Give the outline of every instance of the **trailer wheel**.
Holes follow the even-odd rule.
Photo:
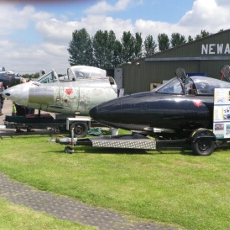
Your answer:
[[[70,126],[70,136],[71,134],[72,128],[74,131],[74,137],[79,137],[77,138],[84,137],[87,135],[88,131],[88,127],[86,123],[84,122],[73,122]]]
[[[74,151],[74,149],[69,146],[66,146],[64,151],[66,152],[64,153],[72,154]]]
[[[211,155],[214,150],[215,144],[213,139],[211,138],[199,138],[194,142],[192,142],[191,147],[194,153],[201,156],[206,156]]]

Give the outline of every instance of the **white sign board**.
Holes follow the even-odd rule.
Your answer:
[[[214,98],[214,102],[213,121],[213,132],[216,136],[217,139],[222,139],[229,138],[230,140],[230,88],[217,88],[215,89]]]

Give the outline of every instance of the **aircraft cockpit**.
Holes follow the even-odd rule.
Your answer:
[[[105,79],[106,77],[106,71],[96,67],[86,66],[72,66],[68,68],[67,71],[68,80],[70,80],[74,81],[80,79]]]
[[[158,92],[156,93],[169,94],[184,94],[184,91],[181,81],[176,77],[172,79],[161,85],[152,91]]]
[[[82,66],[78,65],[80,66],[72,66],[67,69],[67,76],[63,76],[59,78],[57,73],[53,70],[52,69],[49,73],[45,74],[37,79],[36,83],[47,83],[58,82],[73,81],[85,79],[107,79],[106,75],[106,71],[96,67],[86,66]]]
[[[151,90],[154,92],[164,94],[170,94],[185,95],[183,94],[192,95],[205,95],[209,96],[210,95],[214,95],[214,89],[217,88],[229,88],[229,82],[223,81],[216,79],[208,77],[202,76],[191,76],[183,79],[176,77],[172,79],[161,85],[155,89]]]
[[[45,74],[37,79],[37,82],[44,83],[58,82],[59,80],[57,73],[53,70],[52,71],[46,74]]]
[[[214,89],[217,88],[228,88],[229,86],[229,82],[221,81],[213,78],[201,76],[191,76],[193,77],[188,77],[185,81],[185,91],[187,94],[206,95],[214,95]]]

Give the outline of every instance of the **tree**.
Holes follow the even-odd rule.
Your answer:
[[[191,36],[190,34],[188,37],[188,42],[192,42],[194,40]]]
[[[115,34],[111,29],[108,35],[108,43],[107,58],[109,62],[109,66],[110,68],[115,67],[122,62],[118,61],[121,60],[121,52],[122,48],[121,47],[121,43],[116,39],[116,35]]]
[[[154,54],[157,46],[154,40],[152,35],[148,35],[145,39],[144,42],[144,46],[145,54],[144,52],[145,56],[148,56]]]
[[[93,59],[93,53],[92,44],[90,36],[86,30],[84,28],[80,30],[75,30],[72,34],[72,39],[69,44],[69,48],[67,49],[70,54],[69,62],[71,66],[74,65],[80,64],[83,65],[93,65],[94,60]]]
[[[135,56],[135,58],[141,58],[142,56],[142,40],[141,33],[136,32],[138,33],[135,34],[135,42],[134,46],[135,52],[134,50]]]
[[[31,79],[29,78],[34,79],[35,78],[39,78],[39,73],[37,72],[33,74],[23,74],[22,77],[26,79]]]
[[[107,65],[107,61],[106,54],[108,39],[108,33],[109,32],[100,30],[98,31],[97,31],[93,38],[93,45],[95,61],[95,65],[98,67],[102,68]]]
[[[114,53],[113,66],[115,67],[122,63],[123,63],[122,52],[122,45],[120,41],[118,40],[116,40],[114,46]]]
[[[195,36],[195,40],[197,40],[205,37],[210,35],[210,33],[204,30],[201,30],[201,33]]]
[[[112,30],[108,32],[109,31],[104,31],[98,30],[100,31],[97,31],[93,38],[93,45],[95,61],[95,65],[101,68],[110,68],[114,67],[118,64],[117,61],[118,60],[117,55],[119,55],[119,52],[115,50],[118,49],[120,49],[119,45],[116,39],[115,33]]]
[[[123,32],[122,39],[121,37],[122,53],[122,62],[128,62],[134,59],[135,57],[135,39],[131,33],[130,34],[130,30],[129,32]]]
[[[171,46],[173,47],[177,47],[175,46],[181,45],[186,43],[186,40],[184,36],[179,34],[180,33],[173,33],[171,36]]]
[[[115,34],[112,30],[108,31],[104,31],[100,30],[96,32],[92,39],[85,29],[80,29],[82,30],[77,30],[72,33],[72,39],[69,44],[69,48],[67,49],[70,54],[69,61],[70,65],[76,65],[78,64],[96,66],[102,68],[112,68],[117,66],[122,63],[131,61],[135,59],[140,58],[144,55],[146,56],[154,54],[157,47],[152,35],[148,35],[144,40],[144,44],[140,33],[136,32],[134,36],[132,35],[130,31],[123,33],[121,40],[117,40]],[[182,44],[186,44],[186,40],[184,36],[177,33],[172,33],[170,41],[168,35],[164,33],[158,35],[158,42],[159,50],[162,51],[166,50],[170,48],[170,43],[171,41],[171,47],[175,47]],[[202,29],[200,34],[196,35],[195,40],[211,35],[206,31]],[[188,43],[194,40],[190,35],[188,38]]]
[[[159,50],[162,51],[169,49],[170,45],[168,35],[164,33],[163,34],[159,34],[158,37]]]
[[[203,38],[210,35],[210,33],[204,30],[201,30],[201,37]]]

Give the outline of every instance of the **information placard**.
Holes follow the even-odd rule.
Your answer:
[[[221,139],[230,138],[230,88],[216,88],[214,94],[214,101],[213,120],[213,132],[216,136],[217,139]]]

